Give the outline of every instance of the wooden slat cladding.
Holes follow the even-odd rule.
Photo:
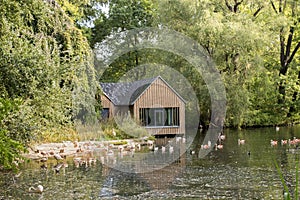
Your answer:
[[[181,134],[185,132],[185,104],[182,99],[181,100],[175,92],[167,85],[160,79],[158,78],[149,86],[136,101],[134,105],[134,116],[138,117],[140,116],[139,112],[139,108],[160,108],[175,107],[179,107],[180,127],[158,127],[156,128],[152,127],[147,129],[149,133],[157,135],[164,134],[162,135],[173,134]]]
[[[104,95],[101,95],[101,104],[103,108],[108,108],[109,110],[109,116],[112,117],[113,115],[114,110],[114,106],[112,102]]]

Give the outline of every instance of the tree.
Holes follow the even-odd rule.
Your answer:
[[[300,31],[299,26],[299,10],[300,6],[299,2],[295,0],[291,1],[283,0],[285,1],[279,0],[281,1],[271,1],[271,6],[274,12],[280,17],[285,18],[285,23],[281,24],[279,35],[280,45],[280,63],[279,76],[283,77],[279,84],[278,91],[279,89],[280,96],[278,100],[280,104],[286,103],[287,99],[287,89],[288,85],[286,83],[287,79],[291,79],[293,78],[287,74],[289,70],[291,71],[296,71],[294,78],[299,81],[296,82],[299,87],[300,70],[295,70],[293,66],[293,62],[295,59],[300,47],[299,35]],[[294,102],[298,99],[298,93],[299,89],[295,88],[291,95],[292,96],[291,103],[289,110],[287,114],[288,117],[292,115],[296,111],[295,108],[299,106]],[[292,72],[289,73],[291,75],[294,73]]]
[[[0,5],[0,89],[1,97],[7,101],[15,101],[17,98],[20,103],[17,110],[7,113],[6,117],[1,120],[0,125],[1,129],[5,130],[6,136],[23,144],[27,145],[29,141],[47,139],[52,135],[64,135],[65,139],[73,137],[74,119],[81,109],[94,111],[94,93],[96,90],[96,85],[95,72],[93,66],[93,55],[87,40],[79,29],[74,24],[61,8],[61,6],[53,1],[11,1],[1,0]]]

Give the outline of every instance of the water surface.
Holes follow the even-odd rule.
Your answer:
[[[198,134],[185,154],[181,153],[174,142],[175,149],[171,153],[167,150],[163,154],[160,148],[157,152],[151,152],[145,155],[137,152],[133,155],[121,157],[117,154],[104,158],[99,152],[95,152],[97,163],[90,166],[75,166],[72,157],[66,160],[68,167],[60,169],[58,173],[53,169],[58,162],[54,160],[49,161],[47,170],[41,169],[42,163],[34,161],[27,163],[18,175],[10,173],[2,173],[0,179],[0,199],[45,199],[49,200],[54,199],[160,199],[282,199],[283,189],[279,174],[275,166],[276,161],[292,193],[295,187],[296,162],[299,156],[297,147],[280,144],[281,139],[287,139],[300,138],[300,126],[282,127],[277,132],[274,127],[239,131],[226,129],[224,133],[227,137],[222,143],[225,147],[220,150],[213,150],[203,159],[197,158],[204,136],[203,132]],[[28,193],[29,187],[41,184],[44,188],[44,193]],[[270,146],[270,139],[279,141],[277,146]],[[245,139],[245,145],[238,145],[238,139]],[[120,162],[126,169],[115,167]],[[196,154],[190,154],[193,150]]]

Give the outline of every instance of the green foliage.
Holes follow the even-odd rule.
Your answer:
[[[151,26],[153,18],[153,15],[155,15],[153,4],[147,0],[130,0],[132,1],[124,0],[111,0],[107,6],[108,8],[108,14],[103,12],[94,22],[95,26],[92,28],[92,32],[91,45],[94,46],[97,42],[101,42],[105,37],[111,34],[116,33],[121,31],[144,27]]]
[[[0,97],[0,168],[9,169],[16,168],[17,166],[17,159],[21,159],[21,153],[25,151],[24,145],[22,142],[25,140],[21,138],[13,138],[11,134],[4,125],[3,122],[10,113],[18,112],[19,108],[20,103],[21,105],[21,100],[19,99],[12,100],[8,99],[5,99]],[[25,139],[26,139],[26,135],[22,135]]]
[[[4,130],[0,130],[0,169],[8,169],[17,168],[18,162],[16,161],[22,159],[20,153],[25,151],[25,149],[23,145],[19,142],[10,138],[6,133],[8,133]]]
[[[235,127],[248,126],[262,126],[274,124],[287,124],[291,122],[299,121],[299,111],[298,107],[299,95],[299,77],[297,77],[299,70],[295,66],[290,68],[286,76],[278,76],[279,72],[280,54],[280,43],[278,35],[282,29],[286,38],[290,33],[290,27],[292,27],[291,18],[296,18],[297,14],[294,12],[294,16],[288,15],[294,7],[294,11],[298,9],[300,4],[296,1],[293,3],[287,1],[286,7],[283,15],[274,12],[272,6],[273,1],[267,2],[257,0],[240,2],[236,1],[212,1],[202,0],[198,1],[184,0],[178,0],[174,1],[160,1],[158,4],[158,11],[156,23],[181,32],[191,37],[196,41],[203,46],[215,62],[223,78],[227,94],[227,112],[226,125]],[[206,110],[210,110],[210,105],[202,103],[201,98],[209,99],[209,95],[198,94],[202,117],[203,115],[208,121],[210,116],[205,114]],[[277,86],[282,83],[285,85],[285,103],[279,103],[280,93]],[[277,11],[281,4],[282,8],[285,1],[274,1]],[[297,21],[294,30],[293,34],[299,34]],[[298,43],[293,41],[292,48]],[[267,71],[262,71],[264,66]],[[299,55],[297,51],[295,55]]]
[[[0,23],[1,27],[0,34],[0,77],[1,93],[5,94],[5,98],[22,98],[23,100],[18,111],[10,114],[2,121],[8,131],[8,135],[25,143],[32,139],[40,139],[39,135],[51,130],[55,130],[63,134],[67,134],[72,127],[73,119],[84,110],[86,114],[85,117],[90,119],[95,113],[95,109],[93,106],[96,88],[95,74],[93,66],[93,55],[86,39],[68,16],[63,11],[59,5],[54,5],[48,2],[42,1],[28,1],[24,2],[14,1],[3,1],[0,6],[1,12],[1,16]]]

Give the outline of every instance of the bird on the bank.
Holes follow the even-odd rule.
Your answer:
[[[41,193],[45,190],[44,189],[42,185],[39,185],[36,187],[31,186],[29,189],[29,192],[40,193]]]

